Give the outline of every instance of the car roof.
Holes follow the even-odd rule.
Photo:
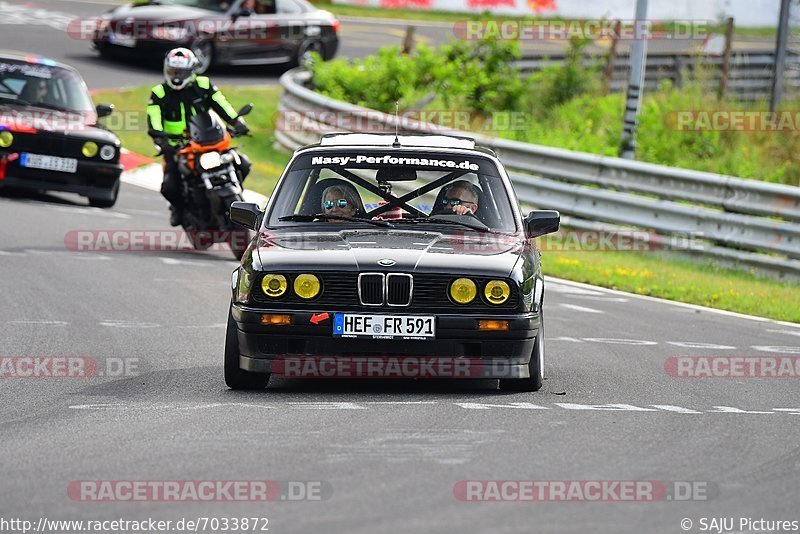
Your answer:
[[[29,53],[11,50],[0,49],[0,60],[9,60],[22,62],[31,64],[62,68],[77,72],[76,69],[70,66],[45,57]]]
[[[404,148],[438,148],[459,149],[471,151],[478,151],[493,156],[497,156],[492,150],[482,146],[476,145],[475,139],[464,136],[425,133],[405,134],[398,135],[379,133],[332,133],[323,135],[320,141],[300,148],[299,150],[317,147],[381,147]]]

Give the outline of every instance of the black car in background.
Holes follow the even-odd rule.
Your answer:
[[[524,217],[504,167],[491,150],[475,146],[473,139],[432,135],[333,134],[295,152],[263,213],[255,204],[233,203],[230,219],[259,233],[233,275],[225,354],[225,379],[233,389],[263,388],[271,374],[294,377],[373,376],[374,365],[403,369],[402,377],[481,378],[498,378],[502,389],[532,391],[541,388],[544,370],[544,281],[534,237],[559,230],[560,215],[555,211],[533,211]]]
[[[189,47],[197,56],[201,64],[199,73],[217,65],[233,65],[238,66],[280,64],[295,65],[307,60],[312,52],[318,52],[324,60],[333,58],[337,50],[339,22],[331,13],[316,8],[304,0],[155,0],[148,2],[138,2],[115,8],[98,18],[93,37],[94,48],[105,56],[126,56],[146,61],[161,61],[168,50],[178,47]]]
[[[16,53],[0,52],[0,188],[7,187],[31,190],[46,190],[76,193],[89,198],[89,205],[106,208],[113,206],[117,200],[122,169],[120,162],[120,141],[116,135],[96,123],[98,118],[112,113],[113,107],[109,105],[94,106],[85,82],[76,70],[48,59]]]

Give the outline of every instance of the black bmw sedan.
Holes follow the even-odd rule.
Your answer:
[[[117,199],[122,168],[120,164],[120,141],[116,135],[98,124],[97,118],[111,114],[114,108],[109,105],[94,106],[87,88],[79,73],[71,67],[43,58],[15,53],[0,53],[0,188],[7,187],[31,190],[44,190],[77,193],[88,198],[90,205],[107,208],[113,206]]]
[[[217,65],[251,66],[256,65],[285,64],[296,65],[308,59],[314,51],[325,60],[333,58],[338,48],[339,21],[330,13],[316,8],[304,0],[150,0],[119,6],[102,15],[96,22],[92,39],[94,47],[102,56],[127,56],[145,61],[160,62],[168,50],[178,47],[191,48],[200,61],[199,73]]]
[[[235,389],[264,388],[270,375],[288,377],[498,378],[503,389],[535,391],[541,387],[544,370],[544,281],[534,237],[558,230],[560,219],[557,211],[534,211],[523,217],[504,167],[491,150],[477,147],[472,139],[433,135],[338,134],[324,137],[320,143],[296,150],[263,213],[255,204],[233,203],[230,219],[259,232],[244,255],[241,267],[234,272],[225,351],[226,384]]]

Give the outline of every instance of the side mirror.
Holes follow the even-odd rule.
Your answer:
[[[100,118],[108,116],[112,114],[115,108],[113,104],[98,104],[96,107],[97,116]]]
[[[538,210],[530,212],[524,221],[526,234],[529,239],[558,231],[560,226],[560,212],[553,210]]]
[[[248,114],[252,111],[253,107],[253,103],[249,103],[239,110],[238,115],[239,117],[244,116]]]
[[[263,213],[259,208],[257,204],[238,201],[231,203],[230,212],[230,220],[235,223],[245,228],[252,230],[257,231],[260,226]]]

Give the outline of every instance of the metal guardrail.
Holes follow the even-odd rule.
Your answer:
[[[399,129],[404,132],[433,131],[474,137],[478,143],[493,149],[507,168],[521,202],[538,207],[556,209],[576,219],[576,227],[594,221],[651,230],[665,236],[698,236],[706,243],[700,247],[692,247],[689,252],[743,264],[781,275],[800,276],[800,188],[565,150],[450,130],[400,117]],[[309,74],[299,68],[283,74],[280,82],[284,89],[279,108],[283,115],[302,116],[302,128],[286,126],[289,121],[279,120],[276,136],[278,143],[290,150],[318,141],[322,134],[347,130],[339,127],[337,114],[369,116],[371,124],[383,124],[386,131],[393,131],[397,120],[394,116],[328,98],[307,88]]]

